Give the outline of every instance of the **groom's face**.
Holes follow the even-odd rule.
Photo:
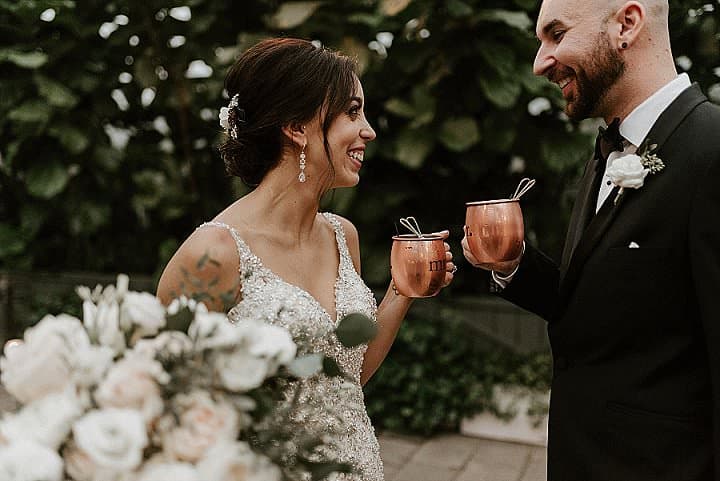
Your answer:
[[[612,47],[606,31],[606,18],[603,10],[596,7],[591,0],[545,0],[542,5],[536,29],[536,33],[540,43],[534,65],[534,74],[545,76],[560,87],[566,102],[566,112],[571,119],[578,120],[589,117],[602,116],[608,92],[623,75],[625,67],[624,63],[617,50]]]

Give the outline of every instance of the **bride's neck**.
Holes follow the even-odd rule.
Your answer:
[[[244,217],[253,225],[268,227],[295,237],[299,240],[308,238],[313,228],[317,213],[319,211],[320,195],[319,188],[309,183],[300,183],[296,178],[291,181],[274,176],[265,179],[256,189],[243,198],[246,208]]]

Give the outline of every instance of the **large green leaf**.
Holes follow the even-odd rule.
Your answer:
[[[472,7],[465,2],[458,0],[447,0],[446,5],[449,14],[454,17],[465,17],[470,16],[473,12]]]
[[[420,129],[406,128],[400,134],[397,139],[396,143],[395,158],[402,164],[411,169],[417,169],[421,167],[434,145],[434,141],[431,135],[427,131]]]
[[[33,51],[31,52],[24,52],[11,49],[0,50],[0,62],[7,61],[12,63],[22,68],[31,69],[36,69],[46,64],[48,60],[48,55],[42,52]]]
[[[478,82],[485,96],[494,104],[501,109],[510,109],[516,104],[522,90],[521,86],[516,80],[504,79],[497,75],[491,72],[483,72],[484,75],[478,75]]]
[[[49,160],[44,163],[32,167],[27,171],[26,178],[26,184],[29,193],[36,197],[45,199],[49,199],[60,193],[66,186],[70,178],[68,170],[62,163],[56,160]]]
[[[525,31],[531,28],[534,24],[526,12],[518,11],[512,11],[501,9],[482,10],[478,14],[478,19],[486,21],[497,22],[502,22],[509,26]]]
[[[61,84],[42,75],[36,75],[35,79],[40,95],[44,97],[50,105],[63,108],[72,108],[78,103],[78,99],[71,90]]]
[[[51,108],[45,101],[37,99],[27,101],[9,113],[8,118],[14,121],[31,123],[44,122],[50,119],[51,113]]]
[[[269,20],[269,25],[275,29],[284,30],[294,28],[302,24],[315,12],[322,2],[318,1],[290,1],[282,4],[278,10]]]
[[[461,152],[468,149],[477,143],[480,139],[480,133],[475,119],[471,117],[459,117],[445,120],[440,128],[439,140],[449,149],[456,152]]]
[[[398,116],[406,118],[412,118],[416,115],[416,111],[413,105],[401,99],[394,97],[385,102],[384,106],[387,111]]]
[[[76,155],[86,150],[89,145],[90,140],[86,134],[81,130],[75,127],[65,124],[57,124],[59,125],[54,125],[47,131],[50,135],[58,139],[65,149],[72,154]]]

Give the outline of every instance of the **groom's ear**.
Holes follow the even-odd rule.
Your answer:
[[[619,28],[615,30],[617,33],[617,38],[610,40],[615,42],[614,46],[620,50],[625,50],[629,48],[634,44],[645,25],[647,12],[644,5],[636,0],[625,2],[615,15],[615,19]]]
[[[282,127],[282,132],[291,143],[298,146],[300,148],[307,144],[307,138],[306,129],[304,125],[298,123],[294,123]]]

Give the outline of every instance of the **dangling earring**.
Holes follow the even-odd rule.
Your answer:
[[[299,172],[298,178],[299,182],[303,183],[306,182],[305,165],[306,167],[306,156],[305,152],[306,144],[304,144],[301,150],[301,152],[299,158],[300,174]]]

